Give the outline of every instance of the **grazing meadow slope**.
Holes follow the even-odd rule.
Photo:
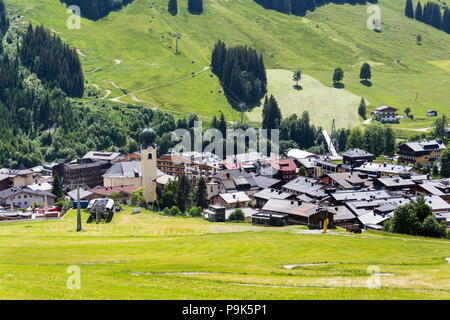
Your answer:
[[[69,16],[64,5],[59,0],[7,0],[8,10],[19,10],[32,22],[41,23],[55,31],[73,46],[79,48],[88,85],[99,86],[108,98],[133,103],[145,103],[179,113],[193,112],[209,117],[221,110],[231,119],[239,119],[239,114],[228,105],[218,81],[208,69],[211,49],[219,38],[231,45],[246,44],[254,47],[264,54],[266,67],[272,69],[300,70],[327,86],[331,86],[333,69],[340,66],[345,72],[345,90],[371,101],[371,109],[382,104],[389,104],[402,110],[410,106],[416,119],[409,127],[426,127],[432,122],[423,115],[428,108],[450,115],[450,100],[448,94],[450,75],[448,64],[450,60],[450,35],[404,16],[404,0],[379,0],[382,22],[382,33],[371,31],[366,26],[368,6],[336,5],[332,4],[316,9],[304,18],[266,10],[251,0],[206,0],[203,15],[192,15],[187,12],[185,1],[179,1],[178,16],[168,14],[166,1],[135,0],[127,6],[97,21],[82,19],[80,30],[69,30],[65,24]],[[373,86],[367,87],[359,83],[359,66],[367,60],[373,67]],[[299,112],[311,108],[296,99],[285,99],[281,105],[282,109]],[[322,102],[324,97],[319,97],[318,102],[312,101],[314,108],[332,109]],[[176,55],[174,33],[180,33],[180,55]],[[312,120],[325,126],[329,123],[312,113]],[[416,43],[416,34],[422,35],[422,46]],[[273,88],[287,81],[281,78],[280,83],[269,83]],[[346,103],[335,107],[347,109]],[[338,123],[339,127],[349,123]],[[333,93],[328,98],[333,99]]]
[[[136,215],[130,213],[131,209],[127,208],[125,212],[116,214],[109,224],[83,224],[84,230],[79,233],[75,232],[75,212],[71,211],[61,220],[6,223],[0,223],[0,299],[382,299],[450,299],[450,264],[444,259],[450,256],[450,241],[367,232],[362,235],[354,235],[338,232],[323,234],[296,226],[277,228],[256,227],[242,223],[210,223],[198,218],[168,217],[146,211]],[[69,289],[66,284],[71,274],[66,271],[75,270],[79,267],[81,277],[80,290]],[[368,268],[378,274],[367,274]],[[369,290],[368,285],[381,286]],[[83,222],[88,218],[83,213]]]

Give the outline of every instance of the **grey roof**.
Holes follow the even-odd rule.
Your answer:
[[[372,211],[360,216],[358,216],[359,221],[366,226],[370,227],[375,225],[379,225],[383,223],[385,221],[393,217],[393,213],[391,213],[384,215],[380,215],[376,214]]]
[[[333,220],[334,218],[334,221],[348,220],[353,219],[356,217],[347,207],[343,206],[335,206],[333,207],[328,207],[327,211],[333,213],[334,215]]]
[[[281,191],[282,190],[279,190],[267,188],[268,189],[264,189],[254,194],[254,197],[268,200],[271,199],[286,199],[292,196],[294,196],[290,193]]]
[[[398,165],[386,163],[378,163],[368,162],[354,169],[358,171],[371,172],[388,172],[394,174],[406,173],[412,170],[413,168],[409,166]]]
[[[108,152],[94,151],[90,151],[85,155],[83,157],[84,159],[103,160],[108,161],[112,161],[121,156],[121,153],[119,152]]]
[[[349,192],[336,192],[331,194],[331,197],[336,201],[352,201],[359,200],[382,199],[386,199],[391,197],[387,191],[375,190],[369,190],[371,191]]]
[[[262,189],[269,188],[281,182],[281,180],[259,175],[254,174],[256,173],[251,173],[252,176],[258,187]]]
[[[23,188],[19,188],[14,187],[6,189],[0,192],[0,199],[6,199],[13,196],[17,194],[24,193],[39,196],[46,196],[56,198],[54,197],[56,196],[51,193],[46,191],[34,190]]]
[[[416,152],[424,151],[438,149],[445,149],[446,147],[444,143],[438,140],[428,140],[426,141],[419,141],[409,142],[404,144]]]
[[[80,200],[82,200],[87,197],[93,194],[94,193],[89,190],[81,189],[80,187]],[[68,192],[68,195],[71,199],[76,201],[77,199],[77,189],[75,189]]]
[[[140,178],[141,174],[141,162],[139,161],[132,161],[128,162],[120,162],[113,164],[109,170],[105,173],[103,177],[106,178],[132,178],[136,177],[136,173]]]
[[[373,157],[374,155],[366,151],[361,149],[356,148],[354,149],[350,149],[348,150],[344,153],[343,154],[344,157]]]
[[[264,211],[289,214],[303,216],[308,217],[317,213],[318,206],[314,204],[308,203],[301,203],[299,205],[298,201],[291,200],[275,199],[269,199],[262,209]]]
[[[323,185],[316,180],[311,178],[303,177],[298,177],[293,180],[282,186],[283,190],[296,193],[305,194],[310,197],[317,198],[325,197],[326,193],[322,189]]]

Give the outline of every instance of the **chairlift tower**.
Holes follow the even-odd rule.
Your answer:
[[[177,33],[173,34],[171,34],[174,38],[175,36],[176,42],[176,54],[178,55],[180,54],[179,47],[179,41],[181,38],[181,34]]]
[[[73,188],[74,186],[77,190],[77,226],[76,231],[79,232],[82,230],[81,215],[80,193],[80,188],[87,188],[87,187],[82,178],[80,178],[78,183],[72,185]]]

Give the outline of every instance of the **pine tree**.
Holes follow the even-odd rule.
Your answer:
[[[169,0],[168,5],[168,11],[172,16],[176,16],[178,12],[177,0]]]
[[[269,136],[270,138],[270,130],[274,129],[278,129],[280,126],[281,121],[282,117],[281,116],[281,111],[278,105],[274,96],[270,94],[270,97],[265,96],[265,99],[263,109],[263,118],[262,125],[263,129],[265,129],[269,130],[268,138]]]
[[[220,119],[218,124],[218,128],[224,138],[226,137],[227,125],[227,121],[226,123],[225,117],[223,113],[221,113]]]
[[[370,80],[372,76],[371,71],[371,67],[368,63],[364,63],[361,68],[360,75],[360,79],[366,82]]]
[[[64,197],[63,185],[58,174],[55,174],[52,185],[52,192],[56,197],[58,200]]]
[[[423,11],[422,6],[420,2],[419,1],[416,7],[415,12],[415,14],[414,15],[416,20],[421,21],[423,21]]]
[[[191,182],[189,180],[187,176],[183,173],[179,176],[178,180],[177,189],[177,205],[183,214],[186,210],[186,209],[190,207],[190,203],[189,196],[191,192],[192,188]]]
[[[441,176],[444,178],[450,178],[450,148],[446,148],[442,154],[441,159]]]
[[[368,118],[366,116],[367,109],[366,111],[367,107],[366,109],[366,103],[364,98],[362,98],[358,108],[358,114],[364,119]]]
[[[299,86],[299,81],[301,80],[302,76],[302,72],[299,70],[298,70],[294,72],[292,80],[296,82],[296,83],[295,87],[298,88]]]
[[[201,208],[205,208],[208,206],[207,193],[207,188],[206,181],[204,177],[200,177],[198,185],[197,192],[196,206]]]
[[[334,86],[336,86],[336,84],[339,84],[344,78],[344,72],[342,68],[339,67],[335,69],[333,74],[333,78],[332,78]]]
[[[414,9],[412,0],[407,0],[406,3],[405,12],[405,16],[409,17],[410,18],[414,18]]]
[[[3,36],[6,32],[8,30],[9,24],[8,17],[7,19],[5,5],[3,0],[0,0],[0,41],[3,37]],[[1,44],[0,47],[2,47]]]

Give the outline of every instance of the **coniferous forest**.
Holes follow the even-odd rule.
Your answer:
[[[330,3],[339,4],[348,4],[357,5],[355,4],[365,5],[368,3],[378,3],[378,0],[253,0],[262,6],[267,9],[275,10],[279,12],[301,16],[305,16],[308,11],[311,12],[317,8]]]
[[[223,42],[219,40],[213,49],[211,62],[212,72],[217,75],[224,89],[226,95],[230,102],[236,106],[242,103],[251,105],[259,102],[266,92],[267,84],[266,72],[262,55],[258,54],[255,49],[245,46],[227,47]]]
[[[23,39],[20,51],[20,57],[23,64],[29,68],[31,72],[36,73],[38,77],[51,87],[58,87],[70,97],[82,97],[84,89],[84,79],[80,62],[77,53],[62,42],[60,38],[41,26],[34,28],[30,25]]]
[[[82,16],[92,20],[97,20],[102,18],[108,15],[112,11],[116,11],[132,2],[134,0],[59,0],[64,3],[68,6],[72,5],[76,5],[80,7],[81,13]]]
[[[420,2],[418,2],[415,8],[412,0],[407,0],[405,8],[405,15],[411,19],[415,19],[422,22],[430,25],[436,28],[444,31],[450,34],[450,9],[446,6],[442,9],[440,4],[433,2],[428,2],[424,5]]]

